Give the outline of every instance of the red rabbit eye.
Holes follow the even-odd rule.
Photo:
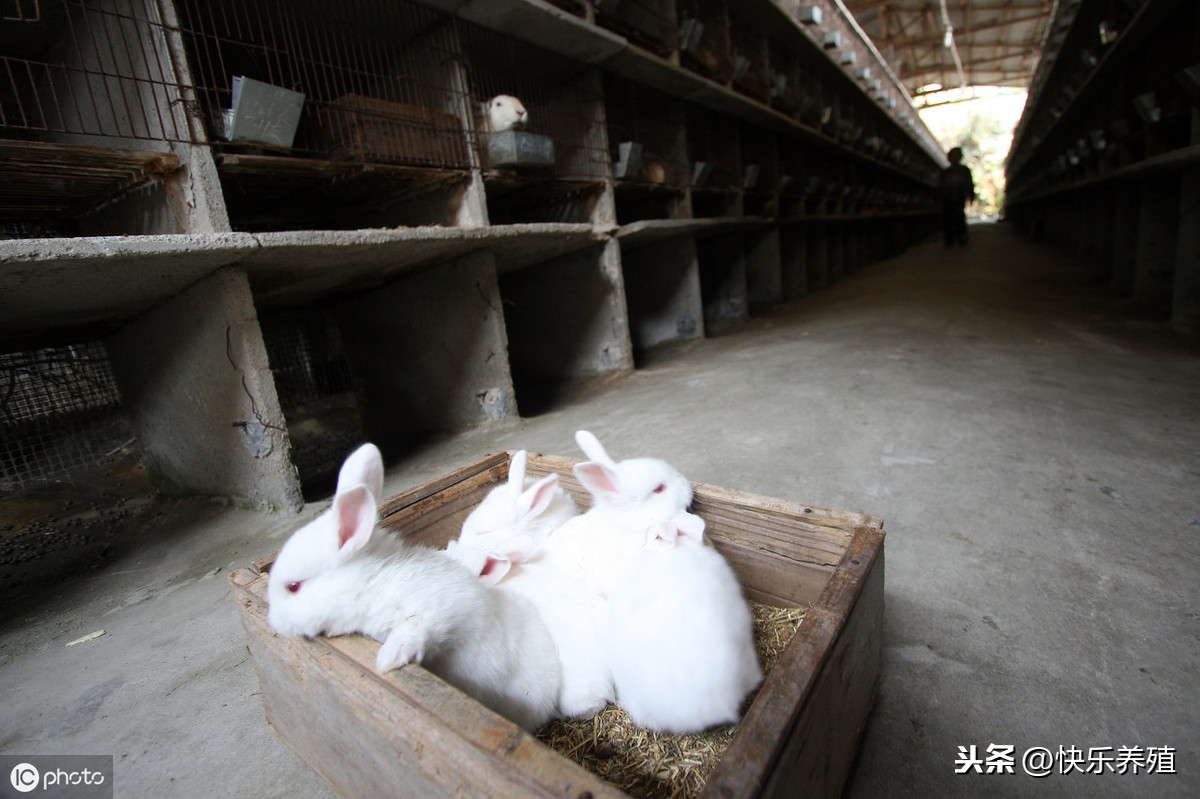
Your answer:
[[[667,486],[663,483],[660,483],[653,491],[654,494],[660,494],[664,492]]]
[[[300,590],[302,583],[298,581],[290,582],[285,585],[286,590],[290,593],[295,594]]]

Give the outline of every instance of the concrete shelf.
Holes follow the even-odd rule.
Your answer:
[[[254,504],[296,505],[302,492],[293,464],[324,471],[349,439],[364,435],[397,452],[441,431],[544,410],[574,382],[634,368],[638,354],[670,342],[685,341],[827,282],[886,250],[876,242],[898,224],[911,234],[927,222],[916,212],[884,222],[844,221],[876,197],[914,208],[928,196],[941,156],[922,127],[869,92],[781,4],[700,0],[599,7],[588,0],[435,0],[366,4],[332,17],[280,0],[267,0],[253,19],[233,0],[216,0],[220,15],[198,0],[103,0],[84,9],[49,0],[37,40],[76,53],[71,64],[140,102],[132,115],[81,108],[52,132],[21,131],[26,148],[109,148],[155,153],[138,189],[68,215],[56,237],[2,243],[0,345],[10,349],[101,340],[149,464],[170,487],[226,494]],[[553,163],[510,162],[495,155],[487,101],[500,94],[516,95],[528,111],[521,134],[553,143]],[[235,104],[230,85],[238,79],[300,111],[289,137],[273,104]],[[879,57],[831,4],[825,18],[862,60]],[[701,53],[678,39],[684,13],[707,22]],[[332,34],[355,43],[353,64],[337,49],[312,44]],[[815,177],[825,187],[815,200],[784,188]],[[0,40],[0,56],[28,59],[36,49]],[[179,455],[177,444],[218,441],[209,455]],[[255,53],[268,40],[276,67],[265,71]],[[113,64],[89,64],[84,53],[111,49]],[[203,384],[204,409],[193,413],[194,384]],[[51,79],[25,87],[29,94],[65,83]],[[641,168],[621,160],[637,147]],[[72,13],[96,24],[67,26]]]

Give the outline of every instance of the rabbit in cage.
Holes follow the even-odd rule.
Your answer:
[[[528,123],[529,115],[523,103],[517,98],[511,95],[501,94],[490,99],[486,105],[486,116],[488,124],[488,131],[493,133],[524,128]]]

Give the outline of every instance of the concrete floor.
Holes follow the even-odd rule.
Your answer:
[[[576,457],[571,433],[582,426],[595,431],[618,458],[645,453],[666,457],[694,480],[883,517],[888,531],[883,684],[847,794],[854,796],[1200,796],[1200,675],[1200,347],[1102,290],[1075,266],[999,227],[977,227],[966,251],[925,244],[717,337],[660,354],[638,370],[518,423],[463,433],[391,466],[388,493],[415,485],[488,451],[519,447]],[[153,522],[133,546],[92,571],[15,605],[0,628],[0,754],[113,753],[118,796],[319,796],[328,791],[267,729],[226,573],[273,549],[325,503],[309,504],[300,516],[256,514],[201,500],[158,502]],[[1172,747],[1177,774],[1075,774],[1038,779],[1022,774],[1020,755],[1034,747]],[[1016,774],[954,775],[959,746],[1014,746]],[[105,636],[68,648],[63,644],[100,628]]]

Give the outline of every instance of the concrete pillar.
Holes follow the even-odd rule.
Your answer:
[[[400,278],[383,287],[338,302],[334,309],[349,365],[362,388],[364,428],[369,438],[387,451],[407,447],[439,433],[515,415],[516,411],[494,256],[488,252],[478,252]]]
[[[536,413],[553,394],[558,384],[600,373],[633,368],[633,352],[621,269],[620,246],[614,238],[588,249],[501,275],[498,284],[503,303],[509,357],[519,410],[524,416]]]
[[[298,478],[292,464],[285,420],[279,405],[248,282],[242,269],[226,266],[125,326],[106,340],[118,386],[143,449],[143,458],[158,487],[165,493],[198,493],[227,496],[240,503],[255,506],[298,508],[303,502]]]
[[[807,294],[807,268],[808,256],[806,238],[807,227],[802,224],[792,224],[780,228],[781,287],[783,300],[790,300]]]
[[[746,262],[747,298],[751,312],[756,312],[781,301],[783,297],[781,266],[781,235],[778,226],[764,231],[752,231],[744,235],[744,246]]]
[[[643,352],[665,342],[704,337],[705,328],[695,240],[689,235],[633,249],[622,249],[621,260],[629,318],[629,328],[635,351]]]
[[[1200,330],[1200,169],[1192,168],[1182,176],[1178,214],[1178,236],[1175,260],[1175,278],[1171,320],[1173,325],[1189,332]]]
[[[1147,182],[1142,185],[1139,204],[1138,235],[1134,296],[1155,306],[1169,307],[1172,301],[1180,205],[1179,186],[1174,180]]]

